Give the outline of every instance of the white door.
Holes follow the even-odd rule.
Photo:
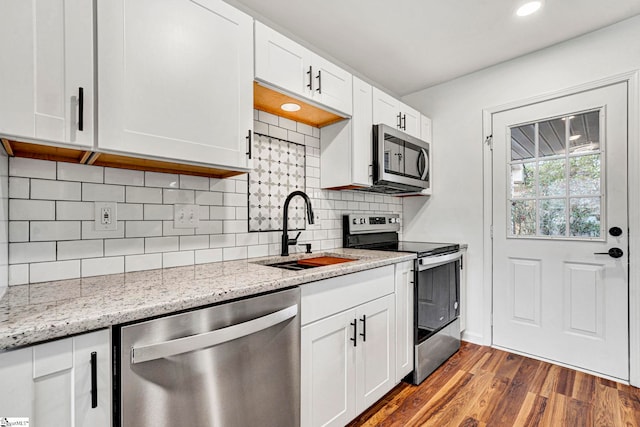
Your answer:
[[[401,119],[401,130],[406,133],[417,138],[421,138],[421,132],[420,113],[416,110],[406,105],[401,103],[400,105]]]
[[[493,345],[628,381],[628,278],[627,173],[627,84],[621,83],[499,113],[493,116],[493,252]]]
[[[356,407],[358,413],[365,410],[387,393],[395,384],[395,358],[396,354],[395,327],[395,298],[393,294],[370,302],[358,307],[356,312],[358,321],[358,345],[356,349]]]
[[[396,307],[396,383],[398,383],[413,370],[413,352],[414,348],[413,337],[414,330],[413,326],[414,318],[413,297],[414,299],[413,278],[413,261],[396,264],[395,270],[395,281],[396,287],[395,291]]]
[[[99,94],[99,122],[98,144],[101,149],[236,168],[247,168],[247,136],[253,125],[253,18],[220,0],[170,0],[159,2],[151,0],[117,0],[97,3]]]
[[[333,426],[344,426],[355,417],[355,348],[352,339],[355,338],[353,324],[356,320],[355,310],[349,310],[304,326],[301,331],[301,426],[306,427]]]
[[[373,109],[372,111],[374,124],[385,124],[395,129],[400,129],[400,119],[401,119],[399,102],[398,100],[383,92],[375,87],[373,87]]]
[[[352,115],[352,75],[348,72],[321,57],[314,54],[312,58],[313,64],[314,81],[312,98],[322,104],[348,115]]]

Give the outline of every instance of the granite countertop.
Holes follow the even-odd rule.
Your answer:
[[[348,249],[336,249],[310,255],[300,254],[287,257],[275,257],[248,259],[121,274],[109,275],[9,287],[4,296],[0,300],[0,351],[99,329],[122,323],[129,322],[228,300],[244,297],[413,259],[416,254]],[[316,256],[331,254],[357,260],[350,262],[298,271],[291,271],[259,264]]]

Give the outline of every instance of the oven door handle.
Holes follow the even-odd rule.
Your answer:
[[[422,257],[417,260],[418,266],[418,271],[421,271],[432,268],[452,262],[461,259],[462,252],[457,252],[449,254],[444,255],[429,257]]]
[[[185,353],[203,349],[218,345],[267,329],[294,317],[298,314],[298,304],[294,305],[258,318],[212,331],[154,344],[139,346],[131,348],[131,363],[135,364],[178,355]]]

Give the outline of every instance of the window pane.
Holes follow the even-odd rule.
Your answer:
[[[535,197],[536,192],[535,189],[535,163],[531,162],[532,163],[517,164],[511,165],[511,192],[512,198],[522,198]]]
[[[514,236],[535,235],[536,233],[536,204],[535,200],[528,200],[524,201],[511,201],[511,220],[510,235]]]
[[[540,196],[566,196],[566,162],[564,158],[555,160],[543,161],[540,162],[539,171],[539,176]]]
[[[579,195],[600,195],[601,170],[600,169],[600,154],[588,155],[570,158],[570,182],[569,180],[570,195],[574,196]]]
[[[564,236],[566,233],[566,215],[565,199],[546,199],[540,201],[540,234],[547,236]]]
[[[600,237],[600,208],[601,200],[599,196],[592,198],[570,198],[570,235],[584,237]]]
[[[588,113],[578,114],[569,119],[570,129],[569,144],[571,153],[599,151],[600,147],[600,132],[599,111],[593,111]]]
[[[511,131],[511,160],[518,160],[529,159],[535,157],[535,125],[533,124],[512,128]]]
[[[539,157],[545,157],[565,154],[565,120],[561,118],[545,121],[539,123]]]

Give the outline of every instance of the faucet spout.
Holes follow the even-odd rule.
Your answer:
[[[296,196],[301,196],[305,203],[307,218],[309,224],[314,224],[314,215],[310,199],[307,194],[301,191],[294,191],[287,196],[283,208],[283,227],[281,256],[289,256],[288,246],[297,244],[297,239],[300,234],[294,239],[289,239],[288,234],[288,210],[291,199]]]

